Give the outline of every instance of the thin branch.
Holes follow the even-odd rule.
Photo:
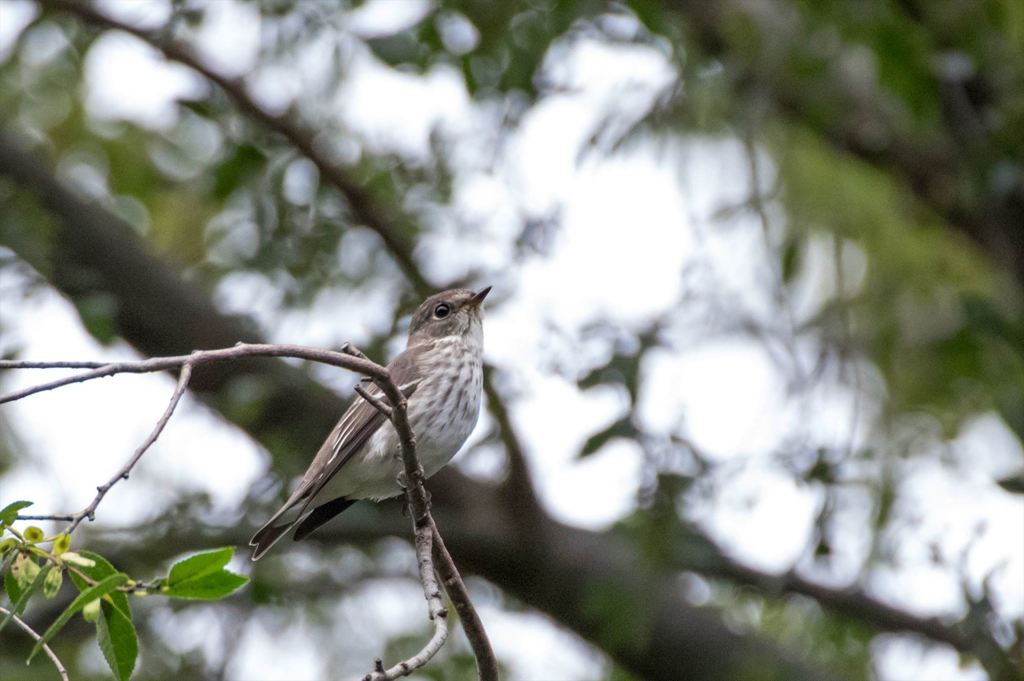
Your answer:
[[[339,367],[377,379],[386,379],[387,373],[385,369],[373,362],[356,357],[351,354],[287,344],[252,344],[240,343],[232,347],[213,350],[196,351],[192,354],[113,363],[78,363],[93,366],[91,370],[0,396],[0,404],[15,401],[31,395],[73,384],[123,373],[142,374],[177,369],[188,363],[194,367],[213,362],[262,356],[289,357],[307,360]],[[0,360],[0,369],[47,368],[66,368],[67,362],[50,362],[7,360]]]
[[[432,552],[433,541],[432,524],[418,524],[414,521],[416,554],[421,583],[428,606],[429,618],[434,622],[434,632],[427,644],[416,654],[388,669],[384,668],[381,659],[375,660],[375,670],[364,677],[362,681],[391,681],[410,674],[424,665],[441,649],[448,637],[447,611],[444,607],[440,590],[433,567]],[[405,490],[411,506],[413,488],[409,487]]]
[[[408,675],[428,662],[444,644],[448,635],[447,617],[434,569],[434,555],[438,556],[447,591],[463,620],[474,651],[482,651],[478,661],[481,681],[497,681],[497,666],[489,642],[459,574],[440,537],[430,512],[427,493],[423,485],[424,474],[416,456],[414,435],[407,415],[407,397],[417,386],[398,386],[392,379],[387,369],[365,358],[364,354],[348,343],[338,352],[291,345],[255,344],[240,343],[230,348],[196,351],[188,355],[107,364],[87,362],[0,361],[0,369],[33,368],[88,368],[84,372],[1,396],[0,403],[8,402],[67,385],[123,373],[146,373],[180,368],[178,384],[164,413],[146,440],[118,472],[106,483],[97,488],[98,493],[88,507],[70,517],[69,534],[86,518],[93,519],[97,505],[120,479],[127,479],[132,469],[157,439],[173,414],[190,381],[193,368],[207,363],[259,356],[290,357],[310,360],[344,368],[361,374],[373,381],[381,390],[390,406],[357,385],[356,392],[389,417],[399,437],[408,504],[413,518],[418,565],[429,614],[435,625],[434,633],[424,648],[414,656],[389,669],[381,671],[381,664],[366,677],[367,681],[388,681]],[[34,516],[39,519],[67,518],[67,516]]]
[[[33,638],[37,642],[41,640],[42,636],[35,631],[26,623],[16,615],[5,608],[0,607],[0,614],[11,617],[12,621]],[[69,678],[65,667],[49,645],[44,643],[42,649],[55,666],[62,681],[68,681]]]
[[[107,366],[111,363],[100,361],[14,361],[4,360],[0,368],[37,369],[94,369]],[[6,366],[13,363],[17,365]]]
[[[45,391],[73,384],[123,373],[147,373],[180,368],[178,384],[164,413],[149,436],[119,471],[107,482],[97,487],[97,493],[89,505],[77,513],[54,515],[32,515],[18,516],[23,520],[66,521],[70,523],[66,531],[72,533],[84,519],[94,520],[96,507],[115,484],[122,479],[127,479],[132,469],[160,435],[176,408],[189,383],[193,367],[215,361],[224,361],[256,356],[284,356],[308,359],[349,369],[377,379],[387,376],[387,370],[375,363],[348,351],[340,353],[290,345],[238,344],[233,347],[216,350],[196,351],[189,355],[114,363],[90,362],[0,360],[0,369],[90,368],[88,371],[0,396],[0,404],[11,402]]]
[[[362,385],[356,384],[354,387],[354,391],[361,397],[383,414],[386,417],[390,419],[392,416],[392,409],[387,405],[382,402],[376,397],[369,393]]]
[[[99,504],[111,489],[121,480],[127,480],[133,468],[149,448],[156,442],[178,405],[180,400],[187,388],[192,374],[192,365],[186,362],[181,369],[178,382],[170,400],[164,412],[148,436],[119,470],[105,483],[97,487],[97,493],[88,506],[74,515],[65,532],[71,534],[78,526],[85,517],[91,521],[95,520],[95,511]]]

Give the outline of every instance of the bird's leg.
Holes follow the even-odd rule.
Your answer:
[[[396,477],[396,481],[402,490],[402,503],[401,512],[403,517],[407,518],[411,517],[411,513],[408,496],[406,492],[408,488],[407,483],[407,478],[404,469],[399,471]]]

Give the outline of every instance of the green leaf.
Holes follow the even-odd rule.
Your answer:
[[[29,663],[41,649],[44,644],[49,642],[63,627],[68,621],[88,603],[113,591],[128,580],[128,576],[123,573],[117,573],[107,577],[95,585],[81,592],[46,631],[33,647],[28,658]]]
[[[191,582],[187,585],[167,589],[162,591],[163,595],[176,598],[200,600],[219,600],[230,594],[248,582],[248,578],[228,571],[222,571]]]
[[[214,183],[213,194],[218,199],[223,199],[233,192],[245,181],[260,171],[267,164],[267,157],[265,153],[255,146],[250,144],[242,144],[235,148],[234,152],[217,167],[214,176]]]
[[[97,605],[87,604],[83,610],[83,616],[87,621],[94,622],[97,628],[97,642],[115,677],[121,681],[128,679],[133,671],[138,655],[138,637],[132,621],[132,614],[127,594],[117,591],[112,591],[99,601],[93,601]],[[80,568],[81,572],[97,581],[120,573],[109,561],[99,554],[88,551],[83,551],[79,554],[95,564]],[[80,591],[86,590],[90,585],[80,576],[71,571],[70,576]]]
[[[3,576],[5,588],[8,596],[12,603],[16,603],[20,597],[23,591],[20,586],[18,586],[17,581],[11,570],[5,569]]]
[[[1024,474],[1018,474],[1018,475],[1000,479],[996,481],[999,486],[1007,492],[1019,494],[1024,494]]]
[[[53,542],[53,553],[59,556],[65,553],[70,548],[71,542],[71,536],[66,533],[62,533],[55,538]]]
[[[171,588],[186,584],[191,581],[219,571],[228,563],[233,556],[234,550],[231,546],[197,554],[180,561],[173,565],[165,584]]]
[[[138,655],[138,638],[130,616],[127,616],[110,602],[104,599],[101,603],[103,616],[96,621],[98,644],[114,675],[120,681],[127,681],[133,672]]]
[[[800,270],[801,264],[801,242],[795,239],[788,239],[783,249],[781,259],[781,276],[784,283],[791,283]]]
[[[15,522],[18,512],[22,509],[33,505],[33,502],[21,500],[22,501],[16,501],[4,507],[0,512],[0,527],[5,526],[9,526]]]
[[[93,562],[93,566],[80,566],[79,571],[95,581],[99,581],[120,572],[105,558],[95,552],[83,551],[79,555]],[[131,621],[132,615],[127,593],[115,591],[108,594],[108,601],[126,617]],[[68,572],[79,591],[84,591],[91,585],[73,571]]]
[[[63,582],[63,571],[58,569],[54,569],[49,571],[43,583],[43,593],[46,598],[52,598],[58,594]]]
[[[39,564],[32,558],[22,553],[15,561],[12,570],[17,586],[21,591],[29,587],[38,576],[40,568]]]
[[[5,585],[9,582],[18,593],[20,593],[15,580],[13,576],[10,572],[13,563],[19,554],[15,550],[4,556],[2,563],[0,563],[0,574],[3,578]],[[12,603],[16,601],[17,597],[13,595],[10,586],[7,591]]]
[[[2,631],[12,616],[21,614],[24,610],[31,596],[42,586],[47,574],[52,566],[47,565],[38,573],[34,581],[28,587],[19,593],[19,597],[7,614],[0,622],[0,631]]]
[[[224,597],[248,582],[248,578],[235,574],[223,569],[233,556],[234,547],[226,547],[192,556],[175,564],[172,568],[161,589],[162,594],[173,597],[189,599],[216,600]]]
[[[74,302],[81,320],[87,331],[98,341],[104,345],[109,345],[117,336],[117,330],[115,319],[118,312],[119,303],[113,295],[106,293],[96,292],[76,298]]]

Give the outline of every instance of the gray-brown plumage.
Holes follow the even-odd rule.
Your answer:
[[[393,380],[408,397],[408,418],[417,440],[417,455],[428,478],[445,465],[463,444],[478,420],[482,390],[482,302],[491,287],[476,292],[460,288],[433,295],[422,303],[411,318],[407,348],[387,366]],[[382,427],[386,417],[361,397],[357,397],[334,427],[290,498],[249,541],[256,561],[292,527],[296,527],[295,540],[301,539],[359,499],[383,499],[403,492],[396,479],[401,469],[397,435],[391,426]],[[373,396],[383,399],[378,388],[368,389]]]

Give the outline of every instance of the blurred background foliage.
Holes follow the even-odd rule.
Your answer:
[[[250,313],[243,328],[274,337],[267,320],[289,313],[321,314],[326,305],[368,300],[375,311],[344,333],[372,357],[386,357],[403,335],[401,320],[427,288],[494,281],[498,304],[516,297],[516,268],[557,242],[560,214],[519,206],[516,234],[488,260],[474,261],[447,250],[452,243],[488,239],[456,205],[475,177],[501,178],[498,160],[530,116],[573,84],[564,73],[579,45],[595,42],[616,54],[639,48],[662,59],[672,77],[644,97],[618,91],[593,127],[580,157],[611,158],[648,144],[682,164],[691,145],[708,143],[739,150],[732,183],[745,195],[716,205],[711,230],[759,229],[767,253],[756,304],[698,287],[660,315],[628,324],[610,317],[569,336],[583,351],[567,359],[552,340],[546,365],[588,391],[612,385],[630,406],[623,415],[585,440],[581,458],[623,438],[640,444],[646,465],[634,512],[609,533],[630,543],[645,562],[686,578],[732,628],[762,635],[813,664],[858,679],[873,675],[876,636],[890,627],[867,613],[835,612],[813,595],[723,569],[722,554],[696,527],[744,464],[709,457],[688,435],[685,423],[669,435],[649,427],[639,410],[653,357],[692,341],[740,336],[762,342],[785,379],[789,401],[812,403],[822,382],[844,386],[858,400],[863,432],[842,442],[818,442],[796,429],[770,457],[797,482],[821,494],[813,535],[799,564],[804,574],[828,577],[831,561],[869,546],[844,585],[859,588],[899,562],[900,548],[916,530],[900,513],[904,461],[946,456],[951,476],[973,464],[953,446],[965,427],[985,415],[1013,433],[1017,450],[1024,433],[1024,5],[1016,0],[733,1],[441,1],[417,4],[402,26],[358,26],[361,4],[261,1],[253,67],[224,77],[253,93],[264,118],[186,67],[174,110],[118,121],[89,113],[93,52],[112,32],[75,2],[35,3],[0,56],[0,240],[4,267],[22,272],[20,292],[5,284],[3,296],[32,296],[31,287],[55,286],[70,297],[87,331],[104,345],[124,339],[150,353],[140,336],[160,330],[133,328],[114,284],[93,280],[83,249],[63,234],[53,195],[33,190],[11,149],[25,149],[77,196],[121,218],[152,254],[225,310]],[[403,545],[369,537],[354,545],[301,552],[302,580],[274,561],[259,564],[246,600],[174,611],[180,617],[221,623],[213,639],[198,638],[160,606],[141,610],[143,660],[137,678],[230,676],[233,623],[257,617],[271,630],[294,620],[314,640],[335,641],[353,622],[337,617],[338,604],[376,581],[411,579],[414,566]],[[397,75],[428,81],[439,73],[457,74],[479,120],[462,131],[432,130],[425,151],[354,131],[336,106],[353,61],[369,55]],[[219,386],[213,404],[267,446],[276,462],[252,501],[254,518],[280,494],[319,437],[255,426],[266,415],[264,375]],[[964,607],[942,621],[969,644],[958,652],[993,678],[1019,678],[1023,625],[1007,619],[983,585],[964,577]],[[589,606],[610,624],[589,638],[608,678],[641,678],[624,653],[645,631],[624,593],[596,586]],[[174,0],[145,31],[158,44],[197,44],[217,3]],[[504,407],[524,388],[507,365],[492,375],[491,425],[479,448],[514,448],[516,435]],[[201,544],[249,515],[211,520],[199,499],[162,513],[196,532],[179,540]],[[485,568],[476,571],[485,602],[512,612],[538,607]],[[4,644],[0,664],[3,678],[50,678],[44,661],[21,667],[23,641]],[[473,678],[466,647],[454,647],[424,673],[431,678]],[[141,569],[168,523],[150,523],[122,554]],[[13,452],[31,451],[32,436],[4,420],[0,466],[11,466]],[[344,178],[348,193],[270,120],[284,120]],[[266,291],[257,311],[228,306],[234,286]],[[65,656],[77,679],[102,672],[85,653]],[[393,636],[386,653],[408,652],[426,625]],[[943,570],[962,571],[955,556],[935,555]],[[194,59],[218,73],[216,61],[199,48]],[[325,655],[344,658],[347,651],[325,644]],[[1001,486],[1020,492],[1009,470]],[[18,325],[3,314],[0,330]],[[993,478],[989,494],[1005,494]],[[96,531],[95,541],[119,541]]]

